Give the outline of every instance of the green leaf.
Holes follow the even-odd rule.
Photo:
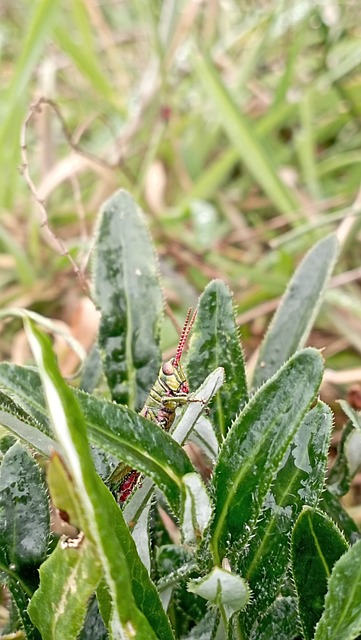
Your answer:
[[[300,636],[300,628],[298,617],[296,600],[291,597],[278,597],[272,604],[260,620],[255,624],[249,637],[249,640],[298,640]]]
[[[40,430],[40,425],[33,416],[28,414],[25,410],[4,393],[0,391],[0,424],[4,426],[8,430],[19,439],[26,443],[46,457],[48,457],[52,449],[57,449],[58,447],[54,440]]]
[[[172,436],[179,444],[184,444],[190,435],[198,420],[201,415],[204,408],[219,390],[224,382],[224,371],[222,367],[218,367],[215,371],[212,371],[197,390],[191,394],[189,401],[185,406],[179,417],[179,421],[175,420],[171,430]]]
[[[49,436],[53,435],[49,420],[45,404],[44,396],[38,371],[33,367],[26,367],[2,362],[0,365],[0,389],[4,390],[24,411],[35,419],[44,433]]]
[[[352,544],[360,538],[360,533],[357,525],[342,506],[338,498],[325,489],[321,497],[320,506],[335,523],[343,533],[347,541]]]
[[[211,61],[204,55],[199,55],[196,61],[196,72],[205,86],[220,115],[220,121],[228,136],[232,145],[236,148],[241,159],[258,184],[262,187],[277,209],[289,219],[295,219],[295,211],[299,208],[299,204],[291,192],[279,177],[274,160],[256,133],[255,128],[238,106],[217,73]]]
[[[240,343],[238,331],[235,322],[234,306],[232,296],[229,290],[221,280],[214,280],[206,288],[199,301],[197,318],[193,328],[187,363],[187,375],[191,390],[197,388],[206,375],[221,365],[225,372],[225,382],[211,405],[211,419],[221,440],[225,436],[234,418],[248,401],[248,394],[243,355]]]
[[[305,349],[294,356],[255,394],[234,423],[225,440],[216,465],[212,481],[214,488],[215,510],[214,518],[211,524],[211,543],[214,560],[218,564],[229,546],[235,543],[242,545],[247,541],[257,519],[263,502],[284,455],[298,428],[304,415],[317,393],[322,377],[322,358],[315,349]]]
[[[177,603],[177,608],[184,607],[184,600],[186,599],[186,607],[189,602],[189,593],[185,590],[187,580],[193,576],[197,565],[194,553],[190,551],[190,547],[184,545],[168,544],[158,548],[156,557],[157,569],[160,576],[157,586],[165,610],[168,609],[171,598],[174,590],[176,592],[175,599]]]
[[[150,476],[164,493],[173,509],[178,513],[180,505],[180,493],[183,475],[193,471],[193,467],[185,453],[169,434],[163,431],[160,427],[125,407],[78,391],[75,395],[79,403],[86,422],[90,440],[95,445],[125,461],[129,465]]]
[[[313,638],[316,625],[321,616],[324,606],[324,600],[332,569],[335,563],[347,550],[348,546],[340,531],[326,515],[311,508],[306,508],[299,517],[293,530],[291,552],[293,576],[298,596],[299,612],[305,638],[309,640]],[[326,636],[318,635],[324,640]],[[345,640],[346,636],[341,636]]]
[[[353,426],[357,431],[361,431],[361,414],[360,412],[353,409],[349,404],[349,403],[343,400],[340,400],[339,403],[345,414],[346,414]]]
[[[173,636],[168,620],[162,608],[158,594],[136,552],[135,546],[121,512],[110,493],[95,472],[86,435],[86,425],[79,406],[70,389],[60,376],[48,337],[38,331],[27,319],[25,322],[26,332],[39,368],[53,426],[59,440],[63,447],[65,461],[74,483],[75,490],[84,514],[82,529],[86,537],[93,542],[105,576],[112,604],[112,609],[109,624],[111,639],[133,632],[141,640],[155,640],[157,636],[162,640],[171,640]]]
[[[86,422],[89,438],[96,447],[123,460],[151,477],[165,494],[173,509],[178,513],[180,505],[181,477],[194,470],[186,455],[173,439],[158,426],[127,408],[77,390],[68,388],[69,393],[77,398]],[[38,372],[34,369],[4,364],[0,364],[0,386],[6,389],[21,407],[26,411],[40,419],[43,428],[52,435],[41,389],[41,384]],[[15,418],[6,416],[2,423],[22,438],[39,449],[41,440],[41,451],[48,456],[51,448],[59,448],[53,440],[42,441],[47,437],[32,427],[32,423],[28,420],[29,426],[22,422],[18,423]],[[193,402],[192,411],[203,411],[204,404]]]
[[[175,421],[173,425],[174,429],[171,434],[173,440],[182,445],[192,434],[192,430],[195,429],[197,422],[205,406],[218,390],[223,382],[224,376],[223,368],[218,368],[208,376],[204,382],[194,394],[192,394],[189,402],[184,408],[179,417]],[[143,482],[141,487],[137,488],[125,506],[123,514],[127,522],[137,522],[146,504],[151,497],[153,489],[153,484],[148,477]],[[189,465],[189,460],[185,457],[184,461]],[[155,425],[152,422],[152,429]],[[188,472],[184,471],[183,476]],[[177,464],[176,468],[178,468],[178,460]],[[176,504],[174,508],[178,508]]]
[[[71,476],[62,459],[57,453],[53,453],[49,461],[47,468],[47,479],[52,501],[57,509],[61,510],[63,519],[66,513],[66,521],[79,530],[81,530],[85,515],[81,503],[78,498],[75,485]]]
[[[89,539],[84,538],[78,548],[64,548],[60,542],[51,555],[42,565],[40,569],[40,587],[35,593],[29,605],[29,614],[33,622],[41,632],[42,638],[51,639],[74,640],[82,628],[86,613],[88,600],[94,591],[102,574],[102,566],[99,558],[96,554],[94,545]]]
[[[206,455],[211,460],[215,460],[217,457],[219,448],[217,439],[211,422],[203,414],[198,420],[190,435],[189,440],[197,445]]]
[[[257,388],[275,373],[280,366],[296,351],[304,346],[321,304],[324,291],[334,266],[338,251],[338,242],[335,235],[330,235],[316,244],[306,255],[290,281],[281,303],[273,318],[261,347],[253,379],[253,388]]]
[[[104,362],[104,369],[113,399],[120,404],[126,404],[133,409],[140,410],[157,376],[161,360],[159,344],[163,302],[158,276],[155,254],[142,213],[130,195],[124,191],[118,191],[104,205],[100,216],[96,238],[93,273],[94,279],[94,299],[101,312],[101,318],[99,334],[99,345]]]
[[[188,590],[204,598],[213,604],[215,604],[224,610],[227,620],[236,612],[244,608],[248,603],[250,599],[250,591],[245,581],[240,576],[215,566],[208,575],[198,580],[193,580],[188,583]]]
[[[38,583],[38,567],[46,556],[49,541],[50,527],[49,506],[47,492],[38,466],[33,458],[21,444],[17,442],[6,451],[3,458],[0,471],[0,569],[16,604],[28,640],[39,640],[39,634],[31,622],[27,612],[27,607],[31,596]]]
[[[212,511],[210,500],[208,494],[200,476],[198,473],[191,473],[183,477],[184,488],[181,523],[184,544],[188,544],[194,542],[202,536],[206,527],[209,523],[211,517]]]
[[[0,470],[0,536],[1,556],[5,558],[7,567],[2,567],[3,571],[8,571],[11,576],[17,575],[31,587],[37,584],[37,568],[46,556],[49,539],[50,525],[49,507],[47,492],[38,466],[33,458],[20,443],[16,443],[5,453]]]
[[[361,467],[361,417],[359,413],[352,409],[348,403],[341,400],[340,403],[349,420],[343,430],[340,442],[338,448],[337,456],[329,475],[327,482],[328,490],[336,496],[342,496],[346,494],[350,487],[352,480]]]
[[[243,625],[248,629],[264,613],[279,591],[289,563],[291,533],[298,516],[305,505],[316,506],[323,489],[329,443],[333,418],[331,410],[321,401],[306,414],[286,454],[263,505],[262,515],[246,548],[235,565],[238,571],[248,582],[252,592],[252,601],[243,617]]]
[[[345,553],[335,564],[328,585],[328,591],[325,600],[325,607],[321,618],[316,628],[314,640],[352,640],[358,637],[361,632],[361,539]]]

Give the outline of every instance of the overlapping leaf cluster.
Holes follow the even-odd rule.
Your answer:
[[[1,578],[10,591],[18,613],[11,618],[12,630],[21,625],[26,638],[83,639],[126,638],[171,640],[175,638],[251,640],[312,638],[316,640],[356,638],[361,631],[361,553],[356,526],[339,505],[337,496],[346,491],[360,461],[350,454],[350,438],[359,436],[359,417],[346,407],[350,419],[337,464],[325,490],[327,453],[332,425],[332,412],[318,397],[323,367],[321,354],[304,345],[336,259],[338,242],[332,235],[319,242],[298,267],[262,345],[253,376],[253,385],[248,385],[230,291],[221,281],[212,281],[201,296],[188,355],[187,372],[193,394],[170,435],[136,413],[157,376],[160,359],[159,339],[162,310],[162,299],[154,252],[140,211],[127,193],[120,191],[105,204],[99,220],[94,263],[94,298],[102,314],[97,349],[113,402],[91,393],[96,377],[88,366],[82,385],[88,392],[69,386],[60,375],[49,340],[28,317],[24,321],[37,369],[0,363],[0,420],[10,434],[2,439],[3,456],[0,474],[0,546]],[[122,511],[105,481],[120,459],[147,476]],[[71,539],[58,541],[50,535],[48,493],[37,460],[50,459],[47,465],[48,484],[52,500],[74,529]],[[202,446],[214,468],[206,484],[180,446],[189,437]],[[154,508],[154,486],[158,498],[180,531],[179,543],[168,540]]]

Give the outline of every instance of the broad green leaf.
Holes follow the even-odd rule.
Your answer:
[[[164,607],[169,610],[169,614],[175,629],[175,634],[177,638],[183,638],[189,629],[191,624],[197,624],[205,615],[207,608],[207,604],[205,600],[199,596],[189,592],[187,587],[189,580],[199,577],[199,569],[194,551],[191,546],[175,544],[173,545],[168,544],[160,547],[156,557],[158,573],[161,577],[157,584],[158,590],[161,596]],[[177,610],[177,616],[174,616],[174,610],[175,606]]]
[[[295,211],[299,208],[299,204],[291,192],[282,181],[279,176],[274,162],[265,146],[255,132],[255,128],[248,118],[239,108],[221,80],[212,62],[204,55],[200,54],[196,61],[196,70],[200,79],[205,86],[220,115],[221,124],[228,136],[232,145],[236,148],[241,159],[255,180],[264,190],[276,208],[289,219],[295,219]]]
[[[361,632],[361,539],[353,546],[336,562],[328,583],[328,591],[325,598],[325,607],[321,618],[316,628],[314,640],[353,640],[358,637]]]
[[[40,569],[40,587],[35,593],[29,605],[29,614],[33,622],[40,631],[43,639],[54,640],[74,640],[82,628],[85,618],[88,600],[94,591],[102,575],[102,566],[99,557],[96,553],[95,546],[89,539],[84,538],[78,548],[66,548],[60,542],[51,555],[42,565]]]
[[[110,493],[95,472],[86,435],[86,425],[79,406],[70,389],[60,376],[48,337],[38,331],[30,322],[26,320],[25,325],[28,338],[38,365],[54,430],[64,450],[64,458],[74,483],[74,487],[84,514],[82,529],[85,535],[94,545],[104,573],[112,604],[109,626],[110,638],[114,639],[131,633],[140,640],[162,639],[171,640],[173,636],[168,620],[163,611],[158,594],[136,552],[135,546],[121,512]]]
[[[5,453],[0,470],[0,536],[1,556],[6,559],[7,567],[2,569],[9,572],[10,576],[19,576],[21,580],[31,587],[37,585],[37,568],[46,556],[49,541],[50,523],[49,507],[47,491],[38,466],[33,458],[20,443],[16,443]]]
[[[208,494],[200,476],[198,473],[192,473],[184,476],[183,479],[184,487],[181,520],[181,525],[183,536],[183,540],[184,544],[193,543],[203,535],[205,529],[209,523],[212,512],[212,508]]]
[[[116,456],[145,474],[149,475],[166,496],[170,504],[175,511],[179,511],[180,501],[181,479],[184,474],[193,471],[192,465],[181,447],[165,432],[157,425],[130,410],[124,406],[115,404],[78,391],[75,395],[83,413],[91,442],[98,447]]]
[[[219,563],[231,545],[236,544],[240,546],[246,542],[256,522],[263,502],[284,455],[301,423],[303,417],[317,393],[322,377],[322,358],[315,349],[305,349],[295,355],[255,394],[234,423],[225,440],[216,465],[212,481],[214,489],[215,512],[211,527],[211,545],[215,564]]]
[[[299,517],[293,530],[291,552],[293,576],[298,596],[299,614],[306,640],[311,640],[314,636],[315,627],[321,616],[324,606],[324,599],[327,591],[329,579],[335,562],[347,551],[348,546],[340,531],[326,515],[311,508],[306,508]]]
[[[49,505],[47,492],[38,466],[33,458],[20,443],[16,442],[6,452],[3,458],[0,470],[0,569],[16,604],[28,640],[39,640],[40,636],[30,620],[27,611],[29,600],[38,583],[38,567],[46,556],[49,541],[50,525]]]
[[[327,482],[327,486],[329,491],[336,496],[342,496],[346,494],[350,487],[352,480],[361,467],[361,415],[350,407],[346,401],[340,401],[342,408],[349,419],[343,430],[340,442],[339,441],[337,456],[329,475]]]
[[[308,253],[298,267],[289,284],[278,309],[273,318],[261,347],[253,379],[253,388],[257,388],[274,374],[277,370],[294,352],[303,347],[319,310],[325,288],[334,266],[338,251],[338,242],[335,235],[330,235],[316,244]]]
[[[250,600],[251,594],[247,584],[240,576],[215,566],[208,575],[198,580],[193,580],[188,583],[188,590],[204,598],[224,610],[227,620],[236,612],[244,609]]]
[[[298,516],[305,505],[316,506],[323,489],[329,443],[332,426],[332,411],[324,404],[320,402],[306,414],[286,454],[263,505],[262,515],[244,552],[238,554],[240,560],[234,559],[237,570],[248,582],[252,592],[252,601],[242,618],[242,623],[246,629],[250,629],[254,622],[264,613],[279,591],[289,563],[291,533]]]
[[[224,283],[219,280],[214,280],[206,288],[199,301],[197,318],[193,328],[187,363],[187,374],[191,390],[197,388],[207,375],[216,368],[220,366],[225,370],[225,382],[211,405],[211,419],[214,424],[220,440],[225,436],[233,420],[248,400],[248,396],[243,354],[240,344],[239,334],[235,322],[234,305],[231,293]]]
[[[124,406],[113,403],[77,390],[68,388],[69,393],[76,397],[84,416],[90,441],[98,448],[123,460],[151,477],[164,493],[174,510],[179,511],[181,479],[184,474],[191,472],[193,468],[186,455],[172,438],[159,427]],[[23,409],[41,420],[42,428],[52,435],[41,389],[39,374],[35,369],[11,365],[0,365],[0,386],[6,389]],[[1,422],[15,433],[35,446],[37,441],[45,438],[38,430],[26,425],[22,421],[16,430],[12,425],[16,418],[11,418]],[[208,397],[202,395],[202,402],[190,404],[193,412],[197,410],[198,414],[204,409],[203,399]],[[53,441],[43,443],[42,452],[48,456]],[[59,447],[54,443],[54,448]]]
[[[297,606],[296,600],[291,597],[280,597],[275,600],[259,621],[256,622],[249,636],[249,640],[298,640],[300,637],[300,624],[298,619]]]
[[[322,494],[319,506],[320,506],[335,523],[343,533],[347,541],[352,544],[360,538],[360,532],[355,522],[348,514],[341,504],[338,498],[325,489]]]
[[[63,520],[65,517],[67,522],[80,530],[85,517],[82,505],[78,498],[72,477],[65,465],[63,460],[57,453],[53,453],[48,463],[47,470],[47,479],[51,497],[55,507],[61,511]]]
[[[0,391],[0,424],[4,426],[9,431],[19,439],[33,448],[46,457],[48,457],[52,449],[57,449],[58,447],[54,440],[40,430],[43,429],[33,416],[29,414],[9,396]]]
[[[133,409],[140,410],[158,374],[161,358],[159,343],[163,302],[158,276],[155,254],[143,216],[142,212],[128,193],[121,190],[114,194],[104,205],[100,217],[97,230],[93,270],[95,303],[101,312],[101,319],[98,342],[104,362],[104,369],[113,399],[120,404],[126,404]]]
[[[53,435],[48,416],[45,403],[44,396],[38,371],[33,367],[26,367],[2,362],[0,365],[0,389],[4,390],[24,411],[35,419],[39,424],[39,428],[49,436]]]

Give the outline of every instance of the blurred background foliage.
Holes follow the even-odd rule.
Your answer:
[[[297,263],[314,242],[331,231],[337,231],[341,246],[339,262],[310,343],[325,350],[326,370],[323,395],[340,416],[335,400],[348,394],[356,408],[361,408],[361,294],[360,290],[361,156],[361,4],[356,0],[134,0],[130,2],[99,0],[3,0],[0,7],[1,96],[0,101],[0,313],[10,306],[26,306],[64,324],[89,349],[96,333],[97,315],[86,292],[95,219],[103,200],[119,187],[129,190],[145,210],[160,259],[168,316],[174,312],[180,321],[211,278],[222,278],[233,291],[243,343],[250,368],[271,315]],[[23,364],[29,358],[20,324],[3,322],[0,343],[1,357]],[[60,342],[57,350],[65,375],[72,372],[77,362]],[[167,318],[162,340],[167,353],[176,341],[176,331]],[[356,480],[355,491],[361,493],[361,481]],[[37,197],[29,191],[32,180]]]

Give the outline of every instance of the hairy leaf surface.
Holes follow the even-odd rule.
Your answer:
[[[197,388],[207,375],[220,366],[225,370],[225,382],[213,401],[211,405],[211,418],[220,439],[225,436],[233,420],[248,400],[248,395],[243,355],[240,343],[239,334],[235,321],[233,299],[229,290],[222,281],[214,280],[206,288],[199,301],[197,318],[192,333],[187,365],[187,374],[191,389]]]
[[[332,424],[332,413],[328,406],[321,402],[306,414],[287,452],[263,505],[262,514],[252,537],[244,552],[239,549],[237,568],[240,574],[248,580],[252,593],[252,601],[243,617],[243,625],[249,629],[273,601],[282,584],[289,562],[291,533],[298,516],[305,505],[316,506],[323,489],[328,449]]]
[[[126,404],[133,409],[140,410],[157,375],[161,360],[159,342],[163,303],[154,251],[142,212],[128,193],[120,189],[103,205],[97,230],[93,270],[95,302],[101,313],[101,317],[98,344],[103,357],[104,370],[113,399],[120,404]]]
[[[215,514],[211,524],[212,548],[215,561],[217,565],[226,553],[229,544],[242,545],[247,541],[258,517],[263,502],[284,455],[298,428],[305,413],[316,396],[322,377],[322,358],[315,349],[305,349],[291,358],[273,378],[256,393],[234,423],[226,438],[219,455],[213,478],[215,502]]]
[[[312,508],[307,508],[302,512],[297,521],[292,536],[292,565],[294,581],[297,590],[300,616],[304,634],[306,640],[312,640],[316,625],[320,618],[324,607],[324,600],[328,587],[328,583],[333,567],[338,559],[347,551],[348,546],[340,531],[326,515]]]
[[[338,251],[338,242],[335,235],[330,235],[316,244],[306,255],[298,267],[289,283],[280,305],[273,318],[261,347],[253,379],[253,388],[257,388],[274,374],[281,365],[298,349],[303,347],[319,310],[325,288],[334,266]]]

